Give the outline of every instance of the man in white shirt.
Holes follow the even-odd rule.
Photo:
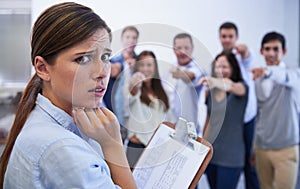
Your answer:
[[[251,65],[253,57],[246,44],[237,44],[238,36],[238,28],[234,23],[230,22],[224,22],[219,28],[219,37],[223,50],[232,51],[236,55],[242,75],[243,79],[247,83],[249,91],[248,100],[245,113],[244,120],[244,137],[245,147],[246,151],[244,172],[246,184],[246,189],[259,189],[259,184],[255,168],[250,165],[250,160],[252,153],[252,144],[255,126],[255,120],[257,108],[257,104],[254,83],[252,77],[251,72],[247,71],[253,66]]]
[[[194,122],[197,130],[198,134],[201,132],[199,127],[198,120],[198,96],[200,89],[197,85],[197,82],[203,74],[199,65],[193,60],[192,56],[193,48],[193,41],[191,35],[186,33],[180,33],[175,36],[173,42],[173,46],[177,61],[174,67],[170,71],[172,76],[176,81],[174,86],[166,90],[168,94],[170,101],[170,107],[174,114],[177,119],[181,117],[187,120],[187,121]]]

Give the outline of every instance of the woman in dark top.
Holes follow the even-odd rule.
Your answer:
[[[248,90],[246,85],[242,78],[240,70],[235,55],[230,52],[223,52],[215,58],[212,67],[212,77],[201,78],[198,83],[199,85],[203,84],[210,88],[206,102],[208,110],[208,115],[204,131],[204,136],[208,141],[212,143],[214,150],[214,155],[206,171],[210,187],[213,189],[218,189],[226,187],[228,189],[235,189],[238,183],[239,177],[244,165],[245,153],[243,135],[243,121],[248,95]]]

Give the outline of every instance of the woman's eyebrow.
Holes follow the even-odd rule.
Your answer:
[[[95,52],[95,50],[93,50],[89,51],[79,52],[74,55],[77,55],[90,54],[96,53]]]
[[[104,48],[105,51],[112,52],[112,50],[108,48]]]
[[[80,55],[89,54],[93,54],[97,51],[95,50],[92,50],[90,51],[79,52],[74,55]],[[104,48],[104,51],[111,53],[112,51],[112,50],[108,48]]]

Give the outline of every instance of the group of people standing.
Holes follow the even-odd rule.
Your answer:
[[[138,43],[139,31],[133,26],[124,27],[121,38],[125,47],[118,59],[122,60],[126,59],[127,54],[131,54],[129,61],[112,61],[112,67],[120,63],[119,75],[114,75],[112,79],[120,81],[123,76],[128,81],[119,86],[123,95],[106,93],[109,98],[108,104],[112,102],[118,106],[123,103],[123,114],[117,114],[119,120],[127,120],[121,128],[129,133],[123,137],[124,141],[128,140],[127,147],[127,158],[132,169],[158,125],[164,121],[175,123],[180,116],[196,123],[198,133],[212,143],[214,150],[214,154],[206,172],[210,188],[236,188],[241,173],[244,172],[246,188],[295,188],[298,167],[299,119],[299,91],[295,83],[300,81],[299,68],[293,69],[287,68],[282,59],[286,52],[285,39],[282,34],[275,32],[269,32],[263,37],[260,52],[265,58],[266,66],[262,67],[255,66],[253,54],[245,44],[237,44],[239,35],[237,26],[231,22],[224,22],[219,28],[219,38],[223,49],[212,62],[210,77],[206,73],[194,59],[192,55],[194,48],[192,36],[187,33],[180,33],[174,37],[173,48],[177,61],[169,72],[176,81],[171,87],[168,81],[160,77],[156,57],[152,51],[144,50],[137,56],[133,49]],[[205,94],[205,104],[207,111],[206,122],[202,126],[199,120],[199,95]],[[125,43],[129,38],[127,33],[131,33],[131,43]],[[286,119],[283,112],[287,112],[290,117]],[[116,96],[123,97],[122,101],[116,100]],[[119,112],[117,106],[112,111]],[[128,72],[124,67],[131,67]]]
[[[211,87],[207,98],[208,112],[208,118],[205,126],[204,135],[212,144],[214,148],[214,155],[206,171],[211,188],[236,188],[240,173],[244,169],[246,188],[262,188],[266,189],[277,188],[295,188],[298,174],[299,150],[299,109],[300,89],[296,83],[300,81],[300,68],[291,69],[286,66],[282,59],[286,52],[286,44],[284,36],[277,32],[268,32],[262,39],[260,52],[265,58],[266,67],[258,67],[251,64],[253,58],[246,45],[235,45],[238,35],[238,30],[234,23],[227,22],[221,25],[219,29],[220,39],[224,51],[216,57],[212,65],[212,77],[202,78],[199,82]]]
[[[260,52],[265,58],[266,66],[260,67],[252,65],[254,57],[246,44],[237,44],[239,34],[236,25],[231,22],[223,23],[219,28],[219,38],[223,49],[212,62],[210,75],[206,74],[192,56],[194,48],[193,37],[187,33],[178,33],[173,40],[173,49],[177,59],[169,73],[175,81],[174,85],[162,79],[158,67],[159,63],[153,51],[145,50],[138,54],[134,50],[138,42],[139,32],[135,26],[126,26],[122,32],[121,39],[124,48],[119,55],[111,58],[111,30],[103,20],[88,7],[75,3],[58,3],[45,10],[39,17],[33,27],[31,42],[32,51],[31,60],[36,72],[28,84],[22,96],[8,140],[0,162],[0,185],[7,188],[136,188],[131,170],[159,124],[165,120],[175,124],[180,116],[195,123],[197,132],[213,144],[214,154],[205,172],[211,189],[228,188],[236,188],[241,172],[244,171],[247,189],[254,188],[295,188],[298,169],[299,153],[299,136],[300,88],[296,87],[300,80],[300,68],[289,69],[282,60],[286,52],[285,37],[276,31],[265,34],[262,40]],[[202,94],[206,100],[202,103],[208,108],[205,124],[199,123],[199,101]],[[124,150],[124,141],[126,145],[126,154]]]
[[[174,86],[160,77],[158,62],[153,51],[143,50],[140,54],[136,55],[134,48],[137,44],[137,40],[139,33],[136,27],[132,26],[128,26],[123,29],[121,39],[124,47],[120,55],[112,58],[112,69],[118,66],[118,74],[111,76],[110,80],[115,82],[110,82],[112,91],[105,94],[104,101],[108,108],[115,112],[119,120],[125,120],[121,126],[121,130],[125,131],[123,137],[124,142],[128,138],[127,149],[127,157],[132,168],[145,147],[159,124],[164,121],[175,123],[180,116],[197,124],[197,104],[194,103],[198,98],[197,88],[201,88],[196,84],[201,75],[197,63],[192,59],[193,43],[192,37],[188,33],[183,33],[176,35],[173,42],[174,46],[174,51],[179,62],[174,65],[170,73],[178,81]],[[122,105],[123,113],[119,114],[120,110],[117,109]]]

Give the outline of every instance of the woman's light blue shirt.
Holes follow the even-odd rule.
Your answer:
[[[15,143],[6,171],[4,181],[4,188],[49,188],[53,189],[74,188],[119,188],[112,181],[109,169],[104,159],[100,145],[93,140],[82,134],[74,123],[72,117],[62,110],[53,105],[47,98],[39,94],[37,98],[36,105],[27,120]]]

